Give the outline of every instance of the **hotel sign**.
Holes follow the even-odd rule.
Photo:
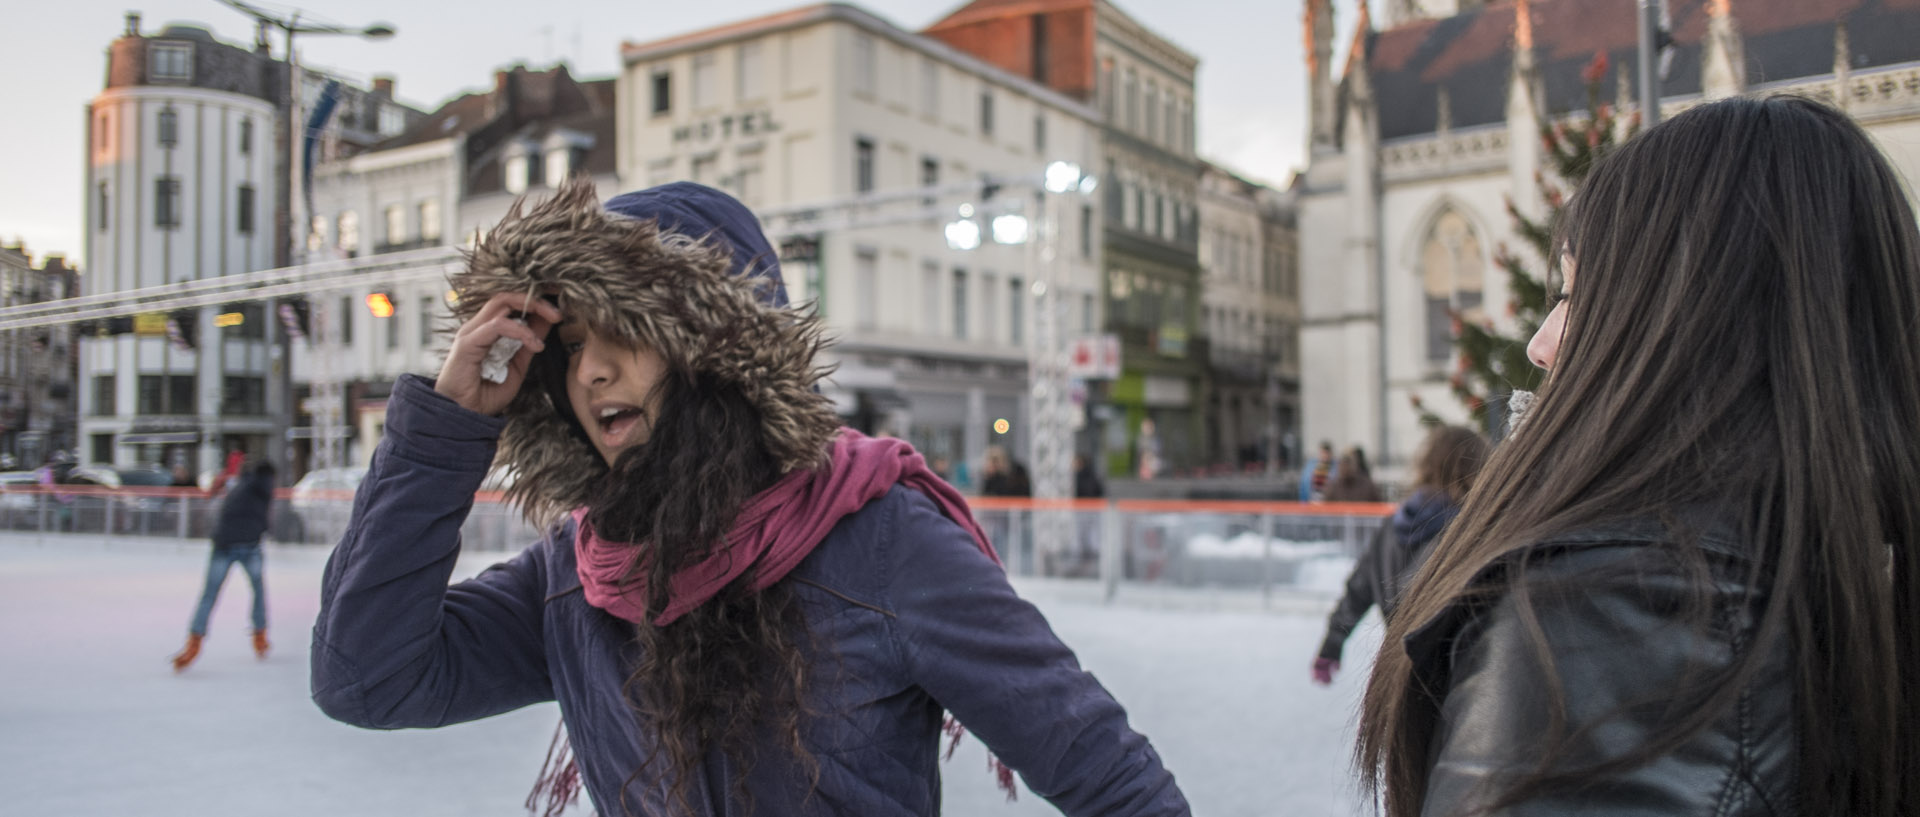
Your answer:
[[[773,133],[781,130],[781,125],[772,118],[770,111],[761,110],[712,118],[692,124],[675,126],[672,131],[672,141],[677,146],[689,143],[703,143],[740,137],[748,137]]]

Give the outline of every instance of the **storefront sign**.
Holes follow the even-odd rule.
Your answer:
[[[1085,379],[1117,379],[1121,371],[1121,345],[1119,337],[1113,334],[1102,334],[1077,337],[1070,341],[1068,371],[1069,377]]]
[[[1185,327],[1177,324],[1168,324],[1163,326],[1157,334],[1156,346],[1159,353],[1164,356],[1174,358],[1186,358],[1189,336]]]
[[[135,433],[152,433],[186,431],[199,431],[202,423],[197,418],[181,417],[152,416],[136,418],[132,423],[131,431]]]
[[[772,119],[770,111],[764,110],[723,116],[692,124],[677,126],[672,130],[672,140],[676,147],[690,142],[699,143],[760,135],[776,132],[781,129],[781,125]]]
[[[808,262],[818,260],[820,252],[820,234],[815,234],[790,236],[782,240],[779,247],[779,259],[784,262]]]
[[[155,312],[153,313],[141,313],[134,316],[134,334],[141,336],[167,336],[168,314]]]

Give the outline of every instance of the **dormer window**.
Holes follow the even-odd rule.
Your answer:
[[[529,164],[528,159],[524,154],[508,156],[503,164],[504,182],[505,189],[510,193],[517,194],[524,193],[528,187],[527,173]]]
[[[567,129],[556,129],[547,135],[540,145],[544,166],[546,185],[557,188],[571,176],[583,172],[589,150],[593,147],[594,141],[591,135]]]
[[[378,119],[378,132],[381,137],[388,137],[398,135],[406,129],[406,123],[403,109],[394,105],[380,105]]]
[[[508,193],[521,194],[541,183],[542,173],[542,165],[538,151],[538,146],[523,140],[517,140],[507,145],[502,162],[503,184]]]
[[[149,79],[159,81],[190,81],[192,77],[192,46],[186,43],[153,43],[149,49]]]

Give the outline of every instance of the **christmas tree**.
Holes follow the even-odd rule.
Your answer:
[[[1495,262],[1506,274],[1509,297],[1507,312],[1513,321],[1504,333],[1489,319],[1471,323],[1456,311],[1451,313],[1453,342],[1458,351],[1457,368],[1449,383],[1451,392],[1470,411],[1475,427],[1490,428],[1489,413],[1492,406],[1502,405],[1513,390],[1536,390],[1544,373],[1527,358],[1526,346],[1551,309],[1549,284],[1558,285],[1554,232],[1564,212],[1567,198],[1559,182],[1578,188],[1596,161],[1617,148],[1615,110],[1600,99],[1601,82],[1608,70],[1607,56],[1601,51],[1583,71],[1588,103],[1584,117],[1563,117],[1557,122],[1541,121],[1538,131],[1555,178],[1536,170],[1534,180],[1548,209],[1542,218],[1530,218],[1508,200],[1507,211],[1530,258],[1511,251],[1504,242],[1497,249]],[[1412,394],[1411,401],[1424,426],[1434,426],[1445,422]],[[1632,114],[1624,133],[1628,139],[1639,130],[1639,113]],[[1536,262],[1546,267],[1546,274],[1535,274],[1530,266]]]

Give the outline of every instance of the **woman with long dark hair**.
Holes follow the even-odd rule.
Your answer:
[[[357,498],[351,527],[329,563],[313,645],[313,697],[334,718],[372,728],[441,726],[557,699],[572,753],[556,748],[530,806],[564,807],[580,783],[606,815],[935,814],[939,809],[939,736],[969,727],[1027,784],[1070,815],[1185,815],[1185,800],[1152,748],[1030,605],[1018,598],[962,498],[902,442],[845,430],[818,389],[822,328],[807,312],[788,308],[774,255],[751,212],[724,192],[678,183],[598,202],[591,183],[575,181],[527,212],[516,206],[453,278],[461,324],[437,381],[403,376],[389,401],[386,431]],[[546,540],[468,581],[447,587],[474,492],[495,462],[518,472],[508,497],[551,526]]]
[[[1805,99],[1771,98],[1710,102],[1651,129],[1596,165],[1571,205],[1565,225],[1564,296],[1529,348],[1548,373],[1520,433],[1496,451],[1461,516],[1448,528],[1393,616],[1364,701],[1359,759],[1390,817],[1490,814],[1910,815],[1920,811],[1920,741],[1914,688],[1920,673],[1920,575],[1913,560],[1920,519],[1920,244],[1906,190],[1864,132],[1840,112]]]

